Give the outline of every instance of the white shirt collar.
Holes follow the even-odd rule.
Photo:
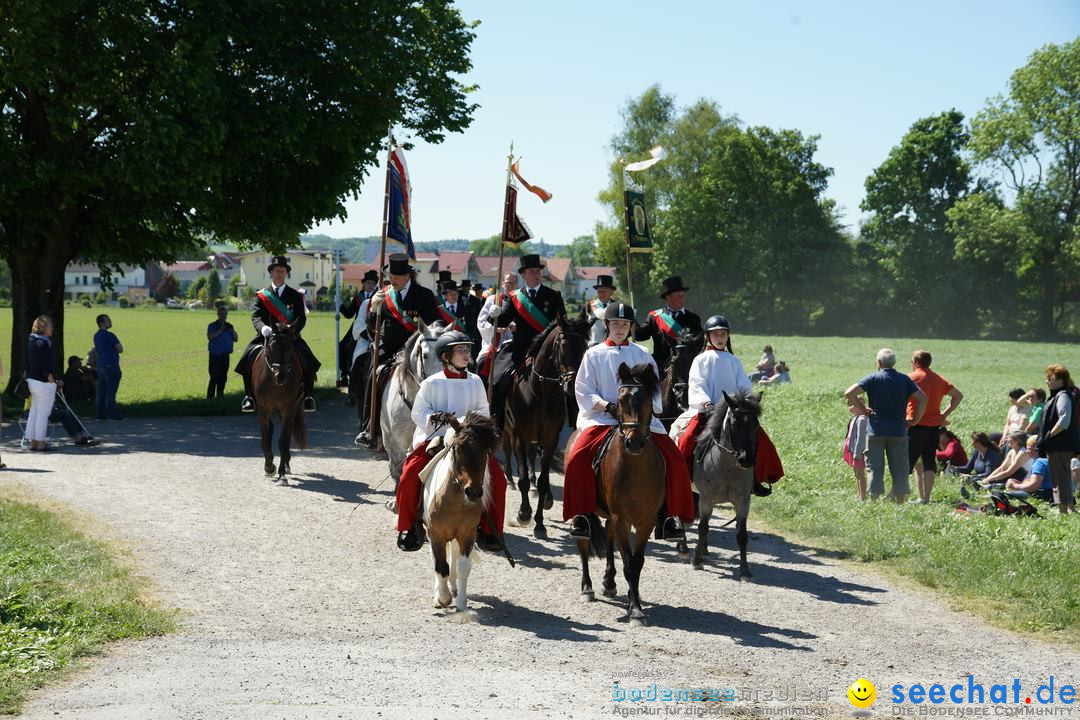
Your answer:
[[[409,280],[403,288],[399,292],[400,297],[404,300],[404,298],[411,287],[411,280]]]
[[[281,290],[282,290],[286,283],[283,283],[283,284],[279,286],[275,286],[272,281],[271,286],[271,288],[275,294],[280,295]]]
[[[534,287],[529,287],[526,283],[526,292],[533,292],[538,291],[539,287],[543,284],[539,283],[538,285]]]

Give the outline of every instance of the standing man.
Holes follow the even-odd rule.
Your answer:
[[[294,342],[300,362],[304,384],[303,408],[305,412],[314,412],[316,408],[312,394],[317,372],[321,365],[300,334],[306,324],[307,314],[302,293],[286,284],[291,267],[286,256],[274,256],[267,268],[271,278],[270,285],[256,293],[251,320],[257,334],[244,351],[234,371],[243,376],[245,392],[241,410],[246,413],[254,412],[255,408],[251,376],[253,356],[262,348],[265,339],[274,333],[274,325],[288,325],[294,334]]]
[[[411,266],[409,256],[403,253],[389,255],[387,268],[390,284],[378,290],[369,301],[369,309],[366,319],[369,337],[375,338],[375,322],[381,323],[379,357],[372,362],[374,372],[368,376],[363,399],[365,410],[362,417],[367,419],[366,424],[355,440],[356,444],[364,444],[372,448],[376,447],[379,437],[379,412],[378,397],[372,405],[371,376],[380,377],[382,366],[391,361],[418,329],[416,322],[419,318],[429,325],[442,318],[438,309],[439,302],[433,292],[415,281],[415,269]]]
[[[868,375],[846,390],[845,398],[858,414],[868,415],[869,423],[867,456],[870,470],[870,498],[876,501],[884,492],[884,472],[886,455],[892,480],[891,496],[896,503],[905,503],[909,492],[908,429],[921,421],[927,405],[927,396],[911,379],[895,370],[896,355],[892,349],[884,348],[877,353],[877,371]],[[917,404],[912,420],[905,420],[907,404],[913,395]],[[865,391],[869,400],[869,409],[859,397]]]
[[[913,422],[918,408],[914,398],[909,399],[907,408],[908,434],[908,451],[910,472],[914,472],[916,462],[922,458],[922,473],[916,477],[918,497],[914,502],[928,504],[934,483],[939,435],[948,418],[963,399],[963,394],[947,380],[930,369],[932,358],[931,353],[925,350],[916,350],[912,357],[912,370],[909,377],[927,397],[927,408],[918,422]],[[951,399],[949,405],[943,413],[940,404],[946,395]]]
[[[363,301],[369,299],[377,289],[378,279],[378,273],[373,270],[368,270],[363,277],[361,291],[354,292],[352,296],[341,303],[339,311],[342,316],[353,321],[344,335],[339,342],[339,363],[340,375],[338,381],[338,387],[348,386],[350,372],[350,364],[355,346],[354,333],[355,318],[358,314]],[[365,320],[361,318],[361,324]]]
[[[486,298],[478,316],[477,325],[482,341],[482,347],[477,357],[478,373],[483,379],[485,383],[489,382],[490,371],[494,360],[494,355],[502,344],[509,342],[512,338],[512,327],[497,328],[494,323],[494,319],[489,313],[495,306],[496,295],[494,292]],[[518,286],[518,275],[513,272],[509,272],[504,275],[502,292],[504,296],[514,292]]]
[[[664,279],[660,296],[666,303],[665,307],[654,310],[649,313],[647,322],[635,331],[634,337],[636,341],[653,340],[653,356],[662,377],[671,358],[671,350],[678,341],[680,333],[685,329],[694,332],[702,332],[701,318],[685,308],[688,288],[684,286],[680,275]]]
[[[592,320],[590,334],[589,347],[602,343],[607,337],[607,329],[605,321],[605,311],[616,289],[613,280],[613,276],[607,275],[598,275],[597,284],[593,286],[598,296],[584,305],[582,309],[582,318]]]
[[[522,256],[518,270],[524,281],[525,287],[505,296],[501,307],[491,307],[488,316],[496,318],[496,327],[515,326],[513,339],[508,348],[504,345],[495,361],[494,375],[496,382],[492,398],[492,410],[500,432],[504,425],[506,399],[513,373],[524,365],[532,341],[561,316],[565,317],[566,313],[564,301],[560,292],[542,284],[542,270],[545,266],[536,253]]]
[[[94,336],[94,344],[98,382],[96,402],[96,416],[98,420],[123,420],[116,407],[116,396],[122,375],[119,363],[119,356],[123,351],[123,347],[116,335],[109,331],[112,326],[111,319],[107,314],[100,314],[96,319],[98,330]]]
[[[209,383],[207,391],[207,399],[223,396],[229,368],[229,359],[234,347],[234,343],[238,341],[238,334],[232,325],[227,322],[228,310],[224,305],[219,305],[217,309],[217,320],[209,324],[207,331],[209,358]]]
[[[440,314],[448,326],[470,336],[470,320],[468,310],[464,302],[457,283],[451,279],[441,282],[440,290],[442,297],[442,302],[440,306]]]

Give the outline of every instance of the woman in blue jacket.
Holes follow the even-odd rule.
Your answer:
[[[53,322],[48,316],[42,315],[35,319],[28,341],[26,354],[27,370],[27,383],[31,397],[31,404],[26,432],[31,451],[43,451],[51,449],[46,442],[48,421],[53,408],[57,387],[61,384],[52,349]]]

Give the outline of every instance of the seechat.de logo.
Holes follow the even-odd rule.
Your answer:
[[[857,710],[852,712],[853,716],[868,716],[873,713],[868,709],[874,702],[876,698],[876,689],[874,685],[864,678],[860,678],[853,683],[848,689],[847,696],[851,703]]]

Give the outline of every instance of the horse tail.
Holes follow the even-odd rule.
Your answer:
[[[303,449],[308,448],[308,430],[306,424],[304,411],[301,409],[294,413],[292,425],[292,440],[296,447]]]
[[[591,514],[587,516],[589,520],[590,530],[589,546],[594,557],[601,559],[606,558],[607,546],[607,541],[605,529],[597,515]]]

